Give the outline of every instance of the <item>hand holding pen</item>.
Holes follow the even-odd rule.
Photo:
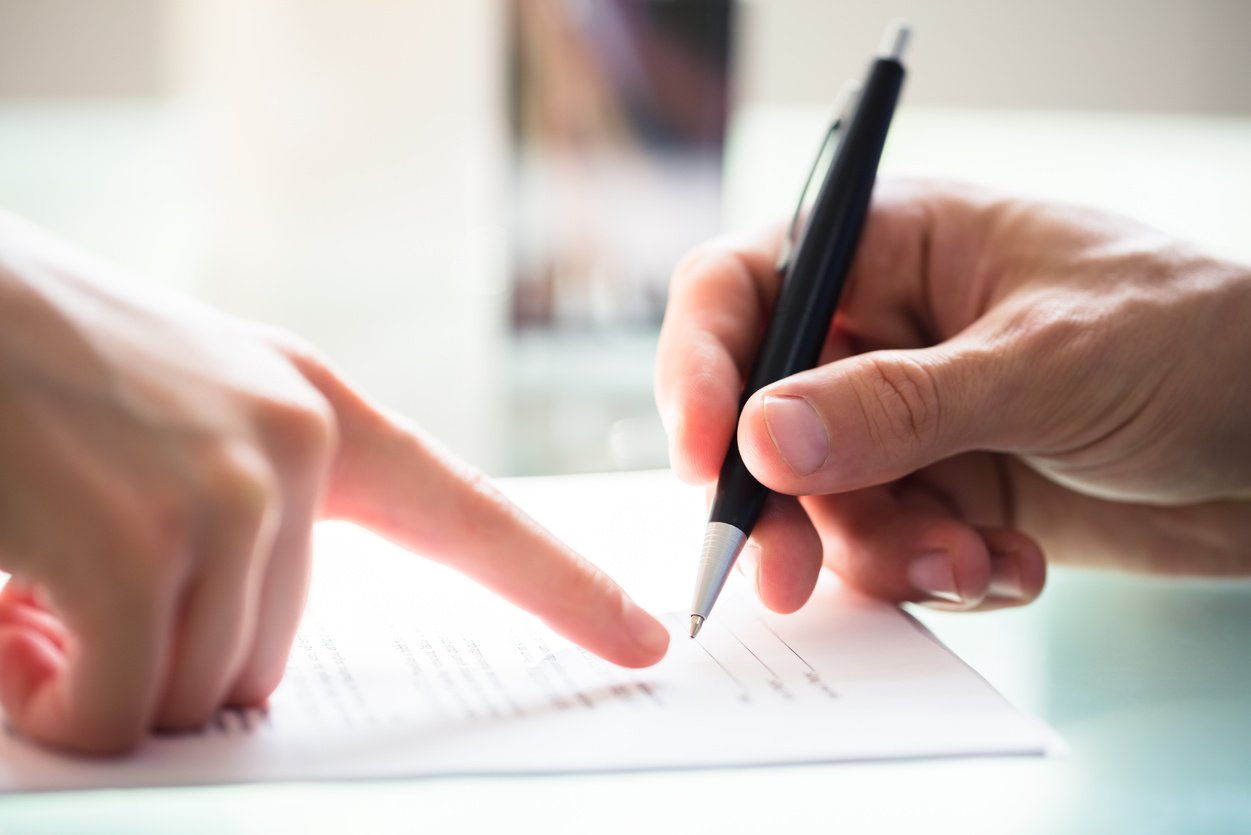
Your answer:
[[[907,25],[897,22],[888,28],[882,50],[871,65],[863,92],[847,94],[825,137],[804,188],[776,268],[781,284],[743,388],[744,401],[764,386],[815,365],[830,326],[866,216],[878,164],[905,74],[901,61],[910,35]],[[768,491],[745,466],[735,439],[731,438],[719,475],[699,565],[691,608],[690,634],[693,639],[703,625],[761,513]]]
[[[745,381],[782,281],[776,266],[786,230],[710,242],[691,253],[676,270],[659,345],[655,386],[676,473],[689,483],[713,484],[733,440],[748,471],[770,490],[740,561],[767,606],[785,613],[805,603],[824,564],[856,588],[881,598],[965,611],[1027,604],[1042,591],[1048,560],[1171,574],[1251,574],[1251,423],[1251,385],[1237,372],[1251,353],[1251,268],[1211,257],[1152,229],[1103,213],[942,183],[885,181],[878,184],[833,324],[825,331],[817,365],[744,395]]]

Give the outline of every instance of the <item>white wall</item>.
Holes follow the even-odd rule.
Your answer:
[[[488,0],[347,3],[336,0],[215,0],[177,4],[175,77],[182,105],[193,121],[210,222],[199,283],[210,300],[240,314],[265,319],[309,336],[355,380],[477,461],[492,462],[500,407],[494,375],[504,313],[504,149],[499,6]]]
[[[843,80],[862,71],[867,52],[877,46],[885,21],[898,15],[913,23],[915,35],[910,54],[909,102],[918,105],[1066,109],[1094,109],[1251,114],[1251,3],[1238,0],[896,0],[745,0],[740,31],[740,99],[745,102],[819,103],[830,100]]]
[[[663,463],[663,446],[651,412],[647,339],[622,345],[525,345],[505,339],[503,63],[501,0],[0,0],[0,202],[116,260],[240,314],[275,322],[307,335],[369,392],[415,418],[461,453],[494,472]],[[846,78],[860,72],[888,17],[904,14],[917,28],[905,106],[885,164],[960,176],[1012,178],[1012,159],[985,152],[1052,126],[1069,137],[1052,155],[1117,162],[1080,181],[1082,199],[1132,198],[1141,171],[1194,146],[1229,149],[1173,171],[1170,187],[1196,205],[1219,173],[1211,160],[1236,159],[1246,129],[1207,123],[1157,130],[1138,117],[1085,121],[1010,115],[1019,108],[1251,114],[1251,3],[1240,0],[941,0],[839,0],[743,0],[739,31],[739,118],[732,150],[729,219],[736,226],[785,213],[830,97]],[[1236,217],[1214,225],[1187,211],[1202,239],[1217,246],[1238,232]],[[1168,229],[1174,204],[1158,196],[1131,205]],[[1135,136],[1140,124],[1157,140],[1125,157],[1115,144]],[[778,170],[779,148],[794,149],[795,171]],[[981,145],[962,140],[970,123],[980,125]],[[1244,190],[1240,180],[1224,177],[1225,191]],[[978,108],[973,121],[961,120],[959,107]]]

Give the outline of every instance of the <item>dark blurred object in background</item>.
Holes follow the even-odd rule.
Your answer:
[[[509,82],[513,158],[512,251],[514,327],[562,329],[654,327],[662,315],[667,281],[674,263],[686,249],[720,230],[722,157],[726,130],[733,17],[732,0],[511,0]]]

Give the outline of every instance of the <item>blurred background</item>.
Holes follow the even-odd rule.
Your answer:
[[[497,475],[652,467],[666,464],[665,441],[651,401],[650,374],[668,272],[684,249],[725,229],[739,229],[787,217],[842,81],[862,72],[888,18],[903,15],[916,27],[909,79],[882,170],[969,180],[1125,211],[1232,257],[1251,261],[1251,6],[1240,0],[949,0],[842,0],[374,0],[0,0],[0,203],[156,281],[182,289],[237,314],[276,323],[309,337],[366,391],[420,422],[464,456]]]
[[[1251,1],[1212,0],[454,0],[0,0],[0,204],[144,275],[240,315],[273,322],[309,337],[367,392],[417,420],[462,455],[497,476],[665,466],[667,452],[651,396],[651,372],[668,271],[684,249],[709,236],[788,218],[842,82],[862,72],[889,17],[904,16],[915,25],[908,80],[881,171],[965,180],[1124,212],[1251,264]],[[813,771],[794,783],[874,820],[894,812],[967,822],[975,832],[1249,832],[1248,586],[1055,571],[1040,604],[976,617],[913,611],[1014,703],[1047,719],[1074,745],[1071,760],[1010,768],[1000,761],[889,771]],[[65,831],[58,809],[76,810],[100,829],[97,802],[32,799],[26,830]],[[274,810],[313,809],[339,821],[343,795],[321,786],[278,796]],[[567,784],[489,787],[543,816],[563,802]],[[466,808],[456,780],[387,789],[424,804],[451,790],[457,816]],[[198,799],[208,827],[232,810],[222,794]],[[664,774],[646,787],[684,793],[700,775]],[[160,802],[185,826],[188,794],[171,793]],[[99,803],[122,803],[130,827],[132,797],[96,792]],[[770,817],[789,804],[761,804]]]

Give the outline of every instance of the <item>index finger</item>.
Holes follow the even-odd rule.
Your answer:
[[[537,616],[556,631],[609,661],[629,667],[647,666],[661,659],[670,639],[666,628],[635,604],[606,574],[571,550],[504,497],[485,476],[456,459],[418,429],[373,407],[321,364],[305,358],[296,363],[330,403],[339,420],[340,444],[327,498],[328,514],[360,523],[405,547],[451,566]]]
[[[671,465],[681,478],[696,484],[714,480],[735,428],[742,384],[780,280],[775,264],[783,230],[779,226],[750,239],[721,238],[700,246],[685,257],[675,270],[658,345],[654,384],[656,402],[669,437]]]

